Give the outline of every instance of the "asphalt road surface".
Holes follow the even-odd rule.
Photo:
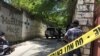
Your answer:
[[[16,47],[14,52],[13,52],[9,55],[6,56],[46,56],[53,51],[56,50],[61,47],[65,45],[66,44],[62,41],[58,41],[55,39],[48,39],[50,40],[44,39],[37,39],[33,40],[27,41],[17,45],[17,47]]]

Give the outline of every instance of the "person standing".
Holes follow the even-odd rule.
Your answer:
[[[71,28],[69,28],[65,34],[64,39],[66,42],[67,43],[69,43],[74,40],[78,37],[82,35],[82,31],[79,26],[79,21],[78,20],[74,20],[72,23]],[[73,56],[73,54],[76,54],[77,56],[81,56],[81,53],[80,48],[75,50],[74,50],[68,53],[68,56]]]
[[[63,29],[59,28],[57,29],[58,33],[57,36],[58,34],[57,40],[60,41],[61,41],[61,34],[62,34],[61,30]]]

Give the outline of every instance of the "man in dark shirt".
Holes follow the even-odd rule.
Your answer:
[[[79,27],[79,23],[76,19],[74,22],[73,20],[72,27],[68,29],[68,30],[65,34],[64,39],[65,37],[65,41],[69,42],[68,43],[74,40],[78,37],[82,35],[82,31]],[[76,55],[81,56],[81,53],[80,48],[75,50],[71,52],[70,51],[68,55],[71,56],[73,56],[73,54],[78,54]]]

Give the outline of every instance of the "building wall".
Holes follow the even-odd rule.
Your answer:
[[[78,0],[76,7],[74,18],[75,21],[75,19],[79,20],[80,24],[82,27],[83,32],[85,33],[89,31],[93,26],[93,22],[94,12],[94,1],[96,0]],[[82,54],[82,56],[90,56],[91,48],[91,43],[90,43],[86,45],[81,48]]]

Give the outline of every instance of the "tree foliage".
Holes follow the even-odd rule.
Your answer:
[[[71,22],[72,17],[75,9],[75,5],[77,0],[10,0],[12,1],[12,5],[13,5],[18,8],[21,9],[27,10],[28,11],[33,14],[38,16],[42,16],[44,21],[48,24],[52,26],[57,26],[62,27],[66,26],[67,23],[65,22]]]
[[[95,0],[96,2],[96,4],[100,4],[100,0]]]

